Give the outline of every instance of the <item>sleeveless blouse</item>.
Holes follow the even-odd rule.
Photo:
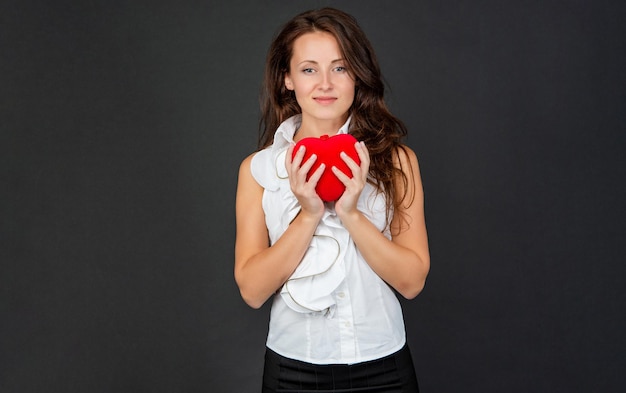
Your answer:
[[[400,304],[394,292],[367,264],[334,211],[334,203],[325,203],[325,211],[308,248],[302,260],[292,275],[273,298],[267,342],[267,347],[285,357],[316,364],[351,364],[380,358],[391,354],[401,349],[406,342],[404,323]],[[262,203],[271,244],[277,241],[300,210],[299,202],[291,191],[285,165],[286,151],[301,123],[301,117],[297,115],[283,122],[275,133],[273,144],[255,154],[251,163],[252,176],[264,189]],[[386,206],[384,193],[379,192],[374,186],[367,184],[363,190],[358,203],[358,208],[387,238],[391,238],[386,219]],[[349,118],[337,133],[348,133]]]

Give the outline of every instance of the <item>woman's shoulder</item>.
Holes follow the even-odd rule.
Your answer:
[[[276,188],[275,181],[275,176],[276,170],[273,166],[274,162],[272,159],[270,147],[254,152],[244,158],[240,165],[240,177],[248,177],[255,180],[260,185],[267,189],[272,189]]]
[[[257,150],[251,153],[244,158],[243,159],[240,164],[240,168],[247,169],[245,168],[250,168],[254,165],[254,161],[258,161],[259,159],[263,159],[264,155],[266,155],[268,150],[269,150],[269,146],[268,148],[263,148],[259,150]]]
[[[250,165],[250,163],[257,152],[258,151],[255,151],[244,158],[241,162],[240,167],[244,167],[245,166],[249,167]]]
[[[240,176],[243,174],[248,174],[251,172],[252,162],[257,152],[255,151],[247,156],[242,160],[240,164],[239,169]]]
[[[394,148],[393,161],[395,167],[400,169],[404,168],[409,167],[413,168],[417,166],[418,160],[417,156],[413,149],[403,143]]]

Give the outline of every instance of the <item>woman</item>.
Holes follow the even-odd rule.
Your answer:
[[[416,392],[418,388],[410,353],[407,346],[402,312],[394,290],[408,299],[414,298],[423,288],[429,269],[429,254],[423,208],[423,195],[417,159],[413,151],[399,142],[406,133],[404,125],[388,111],[383,99],[384,87],[372,47],[353,17],[337,9],[326,8],[300,14],[288,22],[274,40],[268,53],[264,81],[260,149],[242,162],[239,174],[236,205],[235,279],[245,302],[256,309],[273,296],[263,381],[263,392],[353,391],[366,392]],[[341,158],[351,170],[351,174],[322,165],[309,175],[317,156],[304,160],[305,147],[294,152],[294,143],[304,138],[350,133],[359,141],[355,145],[359,160],[354,160],[342,152]],[[345,186],[345,190],[336,202],[323,202],[314,189],[324,170],[331,171]]]

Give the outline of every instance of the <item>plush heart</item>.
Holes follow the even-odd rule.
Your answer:
[[[307,176],[307,181],[310,176],[323,162],[326,167],[316,187],[316,191],[322,200],[327,202],[332,201],[336,201],[342,195],[345,190],[345,186],[334,174],[331,169],[332,165],[336,167],[348,176],[352,178],[352,171],[339,155],[343,151],[358,164],[361,163],[355,148],[356,139],[351,134],[340,134],[332,136],[324,135],[319,138],[311,137],[301,139],[296,145],[293,151],[293,158],[301,145],[304,145],[306,149],[303,163],[313,154],[317,154],[317,159]]]

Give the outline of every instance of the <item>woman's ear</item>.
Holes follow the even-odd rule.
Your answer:
[[[286,72],[285,74],[284,81],[285,86],[287,89],[288,90],[293,90],[293,83],[289,75],[290,74]]]

